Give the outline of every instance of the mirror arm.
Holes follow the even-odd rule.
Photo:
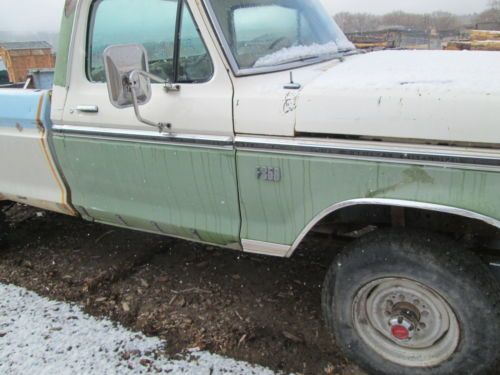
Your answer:
[[[135,94],[135,90],[131,89],[131,93],[132,97],[134,111],[137,119],[141,122],[147,125],[152,126],[158,129],[160,133],[162,133],[170,130],[172,124],[168,123],[158,122],[153,122],[143,118],[140,113],[139,106],[136,93]]]
[[[156,75],[140,70],[135,70],[130,73],[130,81],[133,82],[133,79],[135,75],[140,75],[148,78],[156,82],[163,83],[164,85],[164,90],[167,92],[175,92],[180,91],[180,85],[176,84],[173,84],[167,80],[164,79]]]
[[[130,73],[128,85],[131,92],[134,111],[137,119],[141,122],[147,125],[155,127],[161,132],[159,133],[170,132],[171,127],[171,123],[155,122],[144,119],[140,113],[137,95],[135,91],[134,87],[137,81],[135,78],[136,75],[141,75],[150,79],[154,81],[164,83],[164,88],[166,92],[177,91],[181,90],[179,85],[174,85],[167,81],[162,78],[144,71],[135,70]]]

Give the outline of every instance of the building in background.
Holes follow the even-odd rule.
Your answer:
[[[353,33],[347,34],[348,38],[360,49],[412,49],[435,50],[441,50],[444,42],[459,38],[461,34],[461,30],[438,31],[434,29],[427,31],[410,29],[402,27],[394,27],[376,31]]]
[[[460,50],[483,51],[500,51],[500,31],[483,29],[481,30],[469,30],[465,37],[455,40],[450,41],[443,47],[447,50]]]
[[[38,42],[20,42],[6,43],[0,42],[0,58],[6,67],[8,74],[9,81],[13,83],[22,82],[26,80],[30,69],[54,68],[55,62],[55,58],[52,47],[49,43],[36,41]]]

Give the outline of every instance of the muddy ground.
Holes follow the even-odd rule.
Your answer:
[[[50,298],[77,303],[92,315],[108,317],[132,329],[167,339],[170,356],[196,347],[268,367],[277,371],[311,374],[361,374],[360,370],[346,361],[327,333],[321,320],[320,297],[321,285],[328,266],[343,242],[319,235],[311,236],[292,259],[282,259],[244,254],[169,238],[120,229],[16,205],[6,209],[8,224],[8,245],[0,253],[0,282],[13,284],[27,288]]]

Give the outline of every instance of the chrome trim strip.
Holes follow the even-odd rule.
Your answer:
[[[500,229],[500,221],[496,219],[467,210],[454,207],[413,201],[398,200],[390,199],[362,198],[340,202],[333,205],[320,212],[302,231],[292,245],[289,252],[286,255],[286,257],[291,257],[302,241],[312,228],[328,215],[343,208],[360,205],[374,205],[391,206],[407,208],[413,208],[445,213],[456,215],[480,221]]]
[[[319,139],[291,138],[240,136],[236,136],[235,145],[237,149],[252,151],[257,150],[274,153],[293,153],[349,159],[391,162],[399,163],[423,165],[433,164],[441,166],[473,167],[477,169],[485,168],[500,171],[500,152],[493,150],[465,148],[443,147],[426,145],[357,141]]]
[[[273,243],[251,240],[246,239],[242,239],[241,242],[244,252],[264,255],[280,257],[286,257],[291,248],[289,245],[285,245]]]
[[[232,136],[223,136],[171,133],[160,133],[156,131],[104,128],[75,126],[67,125],[54,125],[52,129],[54,133],[64,135],[76,137],[135,142],[145,142],[167,144],[172,144],[199,147],[234,149],[234,141]]]
[[[232,149],[276,153],[295,154],[355,160],[362,160],[421,165],[431,165],[479,170],[500,171],[500,153],[493,150],[481,149],[444,147],[424,145],[374,142],[295,138],[244,136],[221,136],[197,134],[165,133],[149,130],[138,130],[107,128],[88,127],[68,125],[54,125],[52,129],[54,133],[77,137],[136,142],[145,142],[215,148]]]

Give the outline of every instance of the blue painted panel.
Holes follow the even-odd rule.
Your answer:
[[[50,116],[50,93],[46,90],[33,90],[11,89],[2,89],[0,92],[0,127],[21,127],[25,129],[34,128],[38,128],[37,119],[39,113],[39,118],[45,127],[51,127]],[[43,95],[42,102],[40,101]],[[40,104],[41,107],[39,111]]]

